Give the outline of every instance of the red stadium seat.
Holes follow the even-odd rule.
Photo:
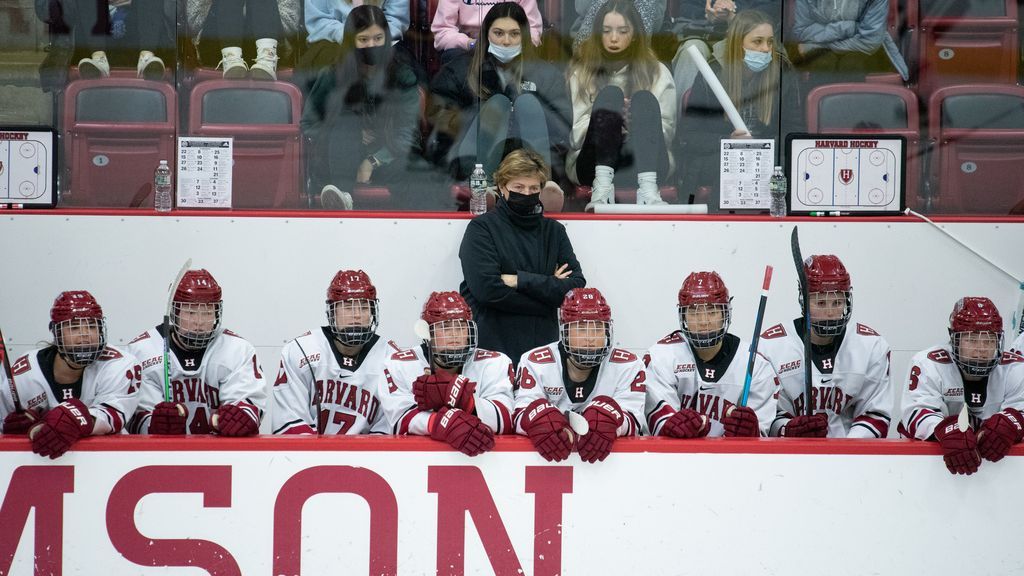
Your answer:
[[[153,173],[161,160],[167,160],[173,171],[175,164],[175,138],[178,118],[175,89],[168,83],[129,78],[111,78],[76,80],[68,85],[63,97],[63,112],[64,166],[61,204],[70,206],[132,207],[152,200]]]
[[[962,213],[1007,214],[1024,196],[1021,184],[1024,179],[1024,87],[1003,85],[972,85],[941,88],[931,95],[929,106],[929,132],[933,146],[931,176],[937,211]]]
[[[974,83],[1016,83],[1018,69],[1018,8],[1015,0],[908,0],[907,5],[908,21],[918,28],[917,45],[919,92],[924,99],[937,89],[946,86]]]
[[[916,94],[910,90],[901,86],[868,82],[824,85],[812,90],[808,97],[807,110],[807,126],[810,133],[842,133],[894,135],[904,136],[907,141],[905,164],[907,200],[908,205],[916,210],[923,209],[924,203],[920,188],[921,163],[919,106]]]
[[[189,133],[194,136],[221,137],[230,136],[234,138],[234,161],[232,195],[232,206],[236,208],[289,208],[305,206],[305,198],[300,184],[302,161],[300,122],[303,101],[298,88],[289,83],[239,80],[211,80],[198,83],[191,93],[189,117]]]

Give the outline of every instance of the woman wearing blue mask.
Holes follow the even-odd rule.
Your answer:
[[[776,49],[774,24],[770,17],[756,9],[738,12],[731,22],[726,34],[724,59],[712,61],[711,66],[749,129],[747,133],[734,130],[721,105],[703,77],[699,75],[691,89],[680,134],[683,164],[682,190],[686,194],[705,186],[717,191],[719,180],[720,140],[724,138],[749,138],[781,140],[779,117],[780,98],[785,103],[787,116],[799,117],[800,99],[791,90],[790,83],[781,83],[782,72],[791,69],[784,53]],[[706,200],[713,206],[717,205],[717,195],[699,200]],[[777,156],[781,147],[776,145]]]
[[[416,73],[404,53],[393,48],[386,16],[378,6],[362,5],[352,9],[345,24],[341,56],[335,65],[322,71],[318,76],[305,103],[301,124],[305,136],[310,140],[309,160],[313,192],[319,189],[322,207],[334,209],[352,209],[351,191],[356,184],[386,185],[397,195],[403,194],[402,179],[407,179],[407,165],[411,152],[417,147],[419,96]]]
[[[569,102],[563,76],[547,63],[534,58],[528,17],[523,8],[515,2],[502,2],[493,6],[484,18],[481,34],[472,51],[458,57],[445,65],[431,83],[432,105],[429,112],[434,128],[428,147],[428,156],[435,162],[449,169],[453,177],[460,180],[467,178],[475,163],[483,163],[488,174],[492,174],[506,153],[523,146],[539,153],[547,164],[559,173],[568,133]]]

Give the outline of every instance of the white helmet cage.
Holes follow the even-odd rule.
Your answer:
[[[560,324],[559,342],[569,357],[576,365],[582,368],[591,368],[599,365],[610,353],[613,340],[613,321],[591,320],[578,320]],[[586,341],[600,337],[603,344],[595,348],[571,345],[570,333],[578,339],[582,339]]]
[[[379,323],[379,303],[377,299],[354,298],[345,300],[326,300],[326,311],[329,327],[334,336],[343,346],[360,346],[369,341],[375,333]],[[338,310],[339,306],[344,310],[350,308],[360,313],[359,318],[364,312],[368,312],[370,320],[368,325],[355,324],[342,326],[338,326]]]
[[[816,292],[809,293],[809,299],[813,301],[816,297],[820,298],[823,294],[825,298],[832,299],[839,294],[843,294],[843,298],[845,302],[844,309],[840,317],[834,318],[821,318],[815,319],[814,314],[810,314],[810,308],[808,305],[808,312],[811,316],[810,321],[811,329],[817,336],[828,337],[833,337],[838,336],[844,332],[852,315],[852,289],[845,291],[838,291]],[[798,303],[803,311],[804,305],[802,292],[798,290]],[[831,313],[826,315],[833,316]]]
[[[174,301],[172,306],[171,327],[179,342],[184,348],[195,350],[203,349],[213,340],[219,331],[222,317],[222,299],[214,302],[182,302]],[[214,319],[213,324],[208,328],[195,325],[203,322],[204,317],[212,310]],[[185,326],[182,318],[183,314],[190,319],[186,322],[192,326]]]
[[[985,377],[998,365],[1002,357],[1003,343],[1003,332],[974,331],[972,332],[951,332],[950,337],[952,357],[964,374],[975,377]],[[970,354],[965,354],[964,347],[972,347],[982,353],[985,349],[993,350],[992,355]]]
[[[107,331],[105,317],[99,318],[73,318],[53,323],[51,329],[59,355],[67,362],[80,367],[88,366],[98,359],[106,345],[107,339]],[[91,333],[97,334],[99,339],[83,338]]]
[[[429,345],[433,361],[440,367],[449,369],[458,368],[464,365],[474,353],[478,344],[478,334],[476,322],[472,320],[455,319],[453,320],[443,320],[430,324],[430,340]]]
[[[690,345],[698,349],[712,348],[723,340],[731,323],[731,298],[729,303],[696,304],[688,306],[677,306],[679,321],[681,330]],[[706,314],[710,311],[720,311],[722,319],[720,327],[709,332],[699,332],[691,329],[688,322],[686,313],[689,308],[693,314]]]

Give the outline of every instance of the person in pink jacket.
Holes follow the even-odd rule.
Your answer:
[[[431,30],[434,35],[434,46],[441,53],[442,63],[446,63],[462,53],[472,50],[475,45],[482,22],[493,5],[498,3],[491,0],[466,0],[440,0],[431,25]],[[534,45],[539,45],[543,26],[541,14],[539,10],[537,0],[510,0],[520,5],[527,14]]]

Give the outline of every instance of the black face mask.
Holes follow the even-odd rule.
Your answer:
[[[386,45],[377,46],[364,48],[356,48],[357,59],[361,65],[374,66],[381,63],[386,53],[387,47]]]
[[[508,191],[508,196],[506,200],[511,210],[516,214],[522,216],[526,216],[539,215],[543,213],[543,206],[540,200],[540,194],[523,194],[512,191]]]

